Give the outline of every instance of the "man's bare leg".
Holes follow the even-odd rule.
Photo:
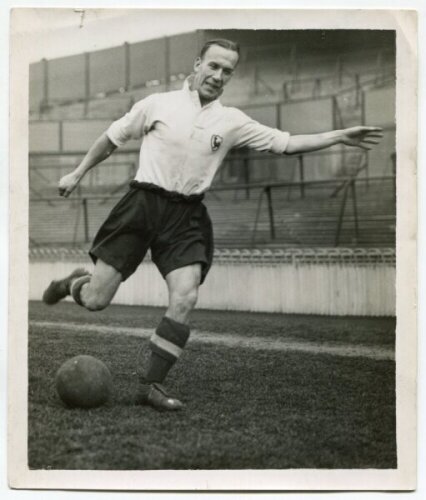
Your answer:
[[[78,269],[62,280],[52,282],[43,294],[43,301],[51,305],[71,294],[76,302],[91,311],[97,311],[103,309],[108,306],[115,294],[122,280],[121,273],[98,258],[94,270],[93,275],[82,269]]]
[[[196,304],[201,276],[201,265],[197,263],[177,269],[169,273],[166,277],[169,293],[169,305],[165,315],[150,340],[151,355],[145,373],[141,378],[137,399],[138,403],[149,404],[159,410],[177,410],[182,408],[183,404],[177,399],[169,397],[162,384],[168,373],[179,357],[188,339],[190,332],[188,325],[188,316]]]
[[[111,266],[98,258],[95,266],[93,274],[91,277],[90,281],[82,285],[79,293],[81,304],[82,306],[91,311],[95,311],[102,310],[110,304],[122,281],[122,277],[121,273]],[[71,287],[73,294],[74,292],[74,287]]]
[[[198,290],[201,279],[201,264],[198,263],[179,268],[169,273],[166,277],[166,281],[168,286],[169,296],[169,305],[167,310],[165,316],[179,323],[187,324],[189,314],[195,306],[198,298]]]

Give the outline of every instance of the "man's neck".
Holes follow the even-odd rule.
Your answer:
[[[203,99],[197,88],[196,92],[197,91],[200,103],[202,107],[203,107],[211,103],[216,100],[217,100],[217,98],[215,99],[207,100]],[[191,92],[195,91],[194,90],[193,86],[194,82],[194,75],[190,75],[187,79],[188,87]]]
[[[215,100],[217,99],[208,100],[204,100],[201,96],[199,92],[198,93],[198,94],[201,106],[203,107],[211,103]]]

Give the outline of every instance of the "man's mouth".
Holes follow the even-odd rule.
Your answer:
[[[220,90],[220,86],[215,85],[210,83],[211,82],[205,82],[208,87],[215,91],[219,91]]]

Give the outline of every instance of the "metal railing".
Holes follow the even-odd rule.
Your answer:
[[[277,240],[276,221],[273,191],[279,188],[287,188],[287,202],[294,192],[301,201],[307,196],[307,189],[335,187],[330,197],[335,198],[342,192],[342,197],[336,221],[334,243],[336,247],[340,244],[342,231],[348,200],[352,199],[354,222],[353,228],[355,242],[359,240],[359,224],[356,183],[363,182],[367,191],[371,182],[393,179],[395,183],[395,176],[371,177],[369,173],[369,158],[368,153],[343,147],[340,151],[321,151],[308,154],[309,159],[322,164],[321,158],[328,159],[323,166],[327,167],[329,178],[318,180],[307,180],[305,175],[307,155],[289,156],[280,156],[263,153],[248,154],[235,151],[226,157],[212,187],[209,191],[213,197],[220,200],[220,193],[233,191],[235,200],[239,193],[244,193],[245,200],[251,200],[253,191],[256,195],[256,211],[251,232],[251,245],[255,245],[262,206],[266,198],[269,229],[269,240],[273,243]],[[89,242],[91,237],[89,225],[90,211],[90,201],[97,201],[101,205],[118,196],[127,186],[130,179],[134,177],[138,150],[129,150],[116,152],[118,157],[101,164],[99,170],[90,172],[83,181],[92,191],[89,195],[79,188],[71,199],[79,205],[74,226],[74,234],[73,243],[77,243],[77,228],[82,220],[84,242]],[[42,189],[38,189],[38,184],[30,180],[31,202],[36,203],[45,203],[53,207],[64,202],[56,197],[43,195],[43,187],[57,185],[59,176],[69,172],[86,152],[80,151],[64,153],[60,152],[30,153],[30,173],[38,178]],[[290,162],[289,180],[281,181],[271,180],[271,173],[259,183],[253,180],[252,164],[258,161],[269,161]],[[109,190],[106,194],[99,195],[93,192],[93,188],[97,187],[91,176],[101,173],[101,168],[109,167],[123,167],[127,170],[122,172],[122,181],[110,182],[98,187]],[[59,169],[53,163],[58,156],[63,163],[66,158],[71,160],[68,165],[62,164]],[[240,167],[238,176],[230,177],[230,169],[236,164]],[[349,162],[356,151],[355,164]],[[55,175],[47,175],[48,170],[55,170]],[[335,156],[334,169],[329,168],[334,164],[329,160]],[[341,172],[341,176],[336,176],[336,170]],[[261,171],[269,172],[262,165]],[[323,167],[316,165],[315,170]],[[283,164],[280,168],[289,168]],[[38,236],[32,235],[34,240]]]
[[[350,148],[345,148],[338,151],[321,151],[291,156],[260,153],[232,151],[225,158],[222,166],[218,171],[214,180],[213,187],[218,187],[230,185],[231,189],[242,182],[245,186],[244,190],[245,198],[249,200],[251,191],[258,181],[253,179],[253,162],[269,163],[269,167],[276,162],[281,164],[280,168],[289,168],[289,176],[292,180],[288,185],[288,200],[296,187],[302,199],[305,195],[305,177],[307,157],[312,160],[321,161],[322,158],[332,160],[340,165],[334,170],[343,173],[336,179],[340,179],[345,175],[364,170],[367,178],[369,174],[368,154],[360,151],[355,152]],[[44,186],[57,185],[59,178],[74,168],[86,153],[82,151],[71,152],[40,152],[30,153],[30,176],[35,175]],[[98,166],[96,170],[91,170],[82,181],[82,185],[92,188],[97,184],[93,179],[99,175],[100,169],[104,169],[109,167],[120,168],[123,172],[121,176],[122,181],[114,182],[114,186],[108,191],[107,195],[113,196],[127,185],[129,181],[136,174],[138,149],[120,150],[115,153],[117,157],[122,155],[124,159],[108,160]],[[267,167],[261,167],[265,174],[261,182],[276,182]],[[359,155],[358,165],[348,167],[348,155]],[[57,156],[63,162],[57,166],[40,162],[44,161],[51,163]],[[36,197],[43,198],[37,191],[31,181],[32,177],[30,177],[30,188]],[[238,176],[233,176],[230,171],[238,168],[239,172]],[[49,171],[55,171],[54,175],[49,177],[45,174]],[[330,170],[330,165],[328,161],[325,166]],[[70,162],[64,163],[63,160],[68,158]],[[317,170],[323,167],[315,166]],[[326,174],[331,176],[331,170]],[[236,194],[241,190],[235,189]],[[212,192],[218,192],[214,188]]]
[[[39,83],[43,87],[42,97],[36,106],[31,109],[33,115],[38,114],[40,118],[52,109],[58,107],[82,104],[80,119],[88,118],[91,102],[94,106],[101,99],[111,98],[115,101],[121,99],[129,109],[133,103],[134,99],[131,92],[140,89],[149,89],[153,86],[153,91],[166,91],[174,82],[182,80],[189,74],[187,69],[172,75],[168,69],[157,79],[130,83],[130,71],[128,54],[125,58],[125,74],[122,85],[115,89],[105,89],[99,92],[93,92],[90,88],[90,53],[85,53],[85,63],[81,68],[82,80],[84,89],[81,96],[57,99],[50,95],[49,74],[48,67],[49,61],[42,59],[43,77]],[[361,74],[348,71],[344,62],[345,57],[337,55],[325,57],[315,56],[315,64],[323,64],[327,61],[333,61],[334,72],[320,77],[299,78],[300,62],[296,56],[295,47],[289,47],[286,66],[291,68],[292,78],[281,85],[285,101],[292,99],[293,90],[302,86],[308,86],[311,90],[311,98],[322,96],[322,89],[327,86],[327,82],[338,82],[339,89],[348,77],[354,80],[355,86],[360,84]],[[374,74],[374,81],[378,82],[386,76],[394,77],[395,72],[390,70],[391,65],[384,62],[384,54],[388,53],[393,55],[393,51],[373,49],[368,57],[368,51],[361,52],[366,58],[376,54],[375,68],[368,72]],[[254,89],[255,96],[261,93],[275,94],[281,92],[273,86],[264,75],[259,60],[253,67],[253,82],[249,87]],[[124,43],[123,58],[129,49],[129,43]],[[273,46],[260,46],[257,50],[264,50],[268,47],[268,54]],[[253,64],[242,61],[247,71]],[[277,47],[282,53],[282,45]],[[350,55],[346,56],[350,62]],[[328,91],[327,95],[334,94]],[[305,53],[304,58],[309,59]]]
[[[242,177],[246,186],[244,190],[246,199],[250,199],[250,192],[256,185],[256,181],[252,180],[251,166],[253,161],[276,161],[284,163],[287,162],[292,162],[292,180],[285,185],[288,187],[288,200],[294,189],[292,188],[297,188],[301,198],[305,198],[305,188],[306,158],[315,159],[325,158],[330,160],[334,158],[338,161],[339,165],[335,170],[334,174],[338,183],[343,178],[348,175],[358,174],[363,170],[367,179],[369,175],[369,159],[368,154],[364,151],[355,151],[352,149],[345,148],[338,151],[321,151],[305,154],[290,156],[280,156],[262,153],[240,154],[232,154],[227,156],[224,161],[224,166],[219,172],[216,180],[220,181],[219,185],[227,184],[224,173],[236,162],[242,166]],[[355,155],[358,159],[356,165],[349,165],[348,159],[351,155]],[[293,180],[298,172],[298,182]],[[327,168],[330,169],[330,165],[327,162]],[[341,175],[335,173],[341,171]],[[284,182],[275,180],[272,182]]]
[[[373,74],[369,73],[365,75],[358,73],[351,73],[347,72],[343,73],[324,75],[319,77],[301,78],[296,78],[283,82],[283,97],[285,102],[294,100],[298,100],[297,95],[303,92],[300,90],[304,88],[304,98],[314,98],[335,96],[344,93],[355,92],[357,96],[357,101],[359,104],[360,94],[363,89],[395,82],[395,72],[393,68],[386,68],[381,71]],[[362,80],[362,76],[367,76],[372,75],[369,79]],[[342,86],[345,81],[349,83],[347,86]]]
[[[334,246],[339,246],[341,237],[341,234],[349,193],[352,198],[353,215],[354,225],[354,240],[356,245],[359,240],[359,223],[356,186],[356,182],[366,182],[367,179],[357,179],[355,175],[344,179],[334,179],[318,181],[310,181],[286,183],[278,183],[254,186],[253,187],[261,188],[261,192],[258,199],[257,209],[251,241],[253,246],[255,242],[257,230],[263,200],[266,196],[270,238],[271,242],[274,242],[276,238],[276,232],[273,201],[272,194],[273,189],[292,186],[299,186],[304,189],[310,186],[316,187],[337,185],[337,189],[334,190],[330,197],[335,197],[338,191],[342,190],[343,194],[335,229]],[[368,181],[374,182],[381,181],[395,180],[395,176],[380,176],[378,177],[370,177]],[[244,189],[246,186],[238,186],[239,189]]]
[[[339,247],[342,229],[349,197],[352,197],[353,226],[354,242],[356,245],[359,240],[360,224],[357,200],[356,183],[366,183],[367,179],[354,175],[338,179],[331,179],[314,181],[261,183],[242,184],[212,187],[210,191],[214,194],[227,191],[238,190],[255,190],[259,192],[256,205],[256,213],[251,231],[250,246],[255,247],[262,205],[265,198],[267,202],[267,218],[269,229],[269,240],[271,244],[276,243],[277,237],[275,214],[275,210],[272,193],[279,188],[288,188],[299,187],[301,195],[308,188],[328,187],[337,186],[329,196],[335,198],[342,190],[342,197],[338,211],[335,228],[334,245]],[[87,243],[91,240],[89,225],[90,216],[89,209],[89,201],[96,201],[101,204],[119,197],[108,195],[80,195],[70,200],[78,207],[76,217],[72,244]],[[33,203],[39,203],[43,202],[53,206],[64,201],[52,196],[41,198],[37,197],[29,199]],[[368,178],[369,182],[395,181],[395,176],[379,176]],[[77,227],[80,223],[82,213],[83,241],[78,241],[77,234]],[[32,237],[31,245],[38,245]]]

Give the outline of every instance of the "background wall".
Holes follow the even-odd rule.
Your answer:
[[[239,263],[226,263],[218,261],[212,268],[201,289],[197,308],[214,309],[313,314],[377,316],[395,315],[395,269],[392,263],[361,264],[303,263],[296,265],[292,263],[267,264]],[[155,266],[150,262],[145,262],[140,266],[135,274],[122,284],[113,302],[117,304],[167,306],[167,286]],[[43,292],[52,279],[66,275],[82,264],[81,260],[54,261],[54,262],[33,260],[30,265],[30,284],[29,299],[40,300]]]

